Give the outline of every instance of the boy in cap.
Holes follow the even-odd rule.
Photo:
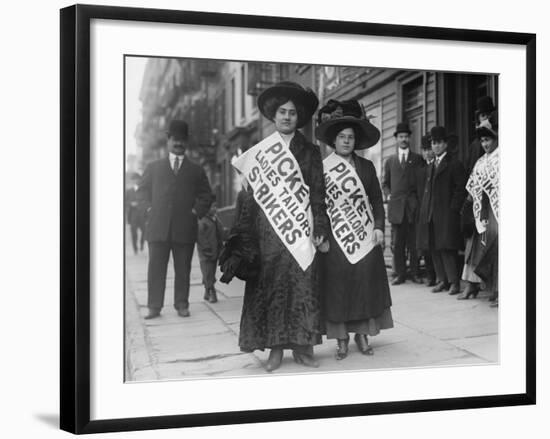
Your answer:
[[[225,234],[225,228],[216,215],[216,203],[214,200],[207,214],[199,220],[199,226],[197,242],[197,247],[203,279],[203,284],[205,288],[204,300],[213,303],[217,303],[217,293],[215,287],[215,275],[217,263],[223,244]]]

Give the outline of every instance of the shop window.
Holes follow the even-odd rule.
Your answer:
[[[420,152],[421,139],[425,122],[424,119],[424,103],[425,101],[423,76],[420,76],[404,84],[402,88],[402,111],[403,121],[408,122],[410,128],[412,132],[410,142],[410,149],[416,152]]]

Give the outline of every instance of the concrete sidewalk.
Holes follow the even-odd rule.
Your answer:
[[[218,303],[212,304],[203,301],[203,289],[198,259],[195,252],[191,274],[190,307],[191,317],[180,318],[173,307],[173,273],[170,260],[164,308],[160,318],[149,320],[142,319],[147,312],[147,286],[146,282],[147,250],[136,256],[128,246],[126,264],[126,381],[143,381],[225,376],[262,375],[266,373],[262,365],[267,359],[268,351],[249,354],[240,352],[238,345],[239,322],[245,283],[235,278],[229,285],[217,283]],[[460,302],[446,293],[431,294],[429,287],[406,283],[392,288],[394,327],[369,340],[376,354],[367,357],[360,355],[353,343],[350,343],[350,354],[344,361],[334,360],[335,341],[325,339],[322,345],[315,347],[316,358],[320,363],[320,369],[307,369],[294,363],[289,351],[285,353],[283,364],[275,373],[300,373],[388,368],[439,366],[494,363],[498,361],[498,308],[489,308],[486,296]]]

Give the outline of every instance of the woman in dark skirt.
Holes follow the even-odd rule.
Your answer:
[[[333,190],[329,185],[330,177],[326,175],[333,163],[347,163],[351,165],[345,173],[358,176],[367,198],[366,204],[370,206],[373,229],[370,236],[357,236],[369,249],[368,253],[352,263],[339,242],[335,239],[335,235],[341,236],[342,224],[335,222],[331,209],[331,202],[327,199],[332,226],[329,236],[330,251],[323,255],[322,268],[323,277],[322,284],[323,314],[327,338],[337,340],[336,358],[340,360],[348,356],[349,332],[356,333],[354,338],[361,354],[372,355],[374,351],[368,342],[368,336],[377,335],[381,329],[393,328],[393,321],[390,308],[392,304],[383,254],[385,214],[380,186],[373,163],[366,159],[359,157],[354,151],[368,148],[376,144],[380,136],[379,131],[365,118],[363,109],[357,101],[330,102],[320,110],[318,119],[320,123],[316,130],[316,137],[323,142],[335,149],[336,162],[330,156],[325,159],[325,181],[327,194]],[[346,193],[343,183],[341,194],[351,199]],[[353,204],[357,205],[356,195],[353,199]],[[350,220],[350,228],[355,226]],[[353,168],[356,174],[350,173]]]
[[[482,121],[476,129],[476,133],[485,154],[477,160],[466,185],[468,196],[465,208],[469,209],[469,215],[473,217],[475,223],[473,235],[466,248],[463,278],[467,280],[466,275],[475,276],[485,283],[485,288],[490,294],[491,306],[498,307],[498,207],[499,181],[498,116],[495,112],[490,118]],[[466,289],[457,299],[464,300],[477,296],[478,289]]]
[[[291,349],[295,362],[311,367],[319,367],[313,356],[313,346],[321,343],[322,338],[316,257],[308,268],[304,271],[276,233],[262,209],[257,203],[250,187],[241,196],[241,209],[238,222],[234,226],[233,233],[241,237],[254,236],[259,256],[259,274],[247,278],[240,325],[239,346],[243,352],[271,349],[265,368],[270,372],[281,366],[284,349]],[[258,106],[263,115],[272,121],[297,162],[305,183],[309,188],[309,200],[313,217],[312,231],[310,237],[316,247],[326,240],[328,231],[328,219],[326,215],[325,196],[321,155],[318,147],[307,140],[297,129],[302,127],[310,120],[318,105],[318,100],[313,92],[291,82],[282,82],[265,90],[258,98]],[[225,274],[230,262],[221,267]]]

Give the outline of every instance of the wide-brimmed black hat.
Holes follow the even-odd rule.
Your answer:
[[[447,141],[449,137],[447,133],[446,128],[442,126],[435,126],[431,128],[430,132],[430,136],[431,140],[437,141],[442,140]]]
[[[170,122],[167,134],[168,138],[173,137],[180,140],[188,140],[188,126],[186,122],[182,120],[175,119]]]
[[[479,98],[478,97],[476,104],[476,118],[481,113],[489,114],[496,110],[496,108],[494,105],[492,98],[488,96],[483,96]]]
[[[408,123],[402,122],[400,124],[399,122],[394,133],[394,137],[397,136],[398,133],[407,132],[405,133],[411,134],[412,132],[409,127]]]
[[[356,133],[358,137],[356,140],[354,149],[359,150],[371,147],[377,143],[380,137],[380,132],[365,116],[364,110],[359,102],[355,100],[343,101],[329,100],[327,104],[319,110],[317,119],[318,125],[315,131],[316,138],[326,144],[333,146],[335,131],[339,127],[349,125],[357,129]]]
[[[421,136],[421,149],[431,149],[431,138],[429,134],[428,134]]]
[[[258,97],[257,104],[260,111],[265,117],[271,120],[272,116],[266,113],[265,105],[272,97],[283,96],[287,97],[296,104],[300,104],[304,108],[305,114],[298,114],[297,128],[300,128],[307,124],[307,123],[315,112],[319,103],[318,99],[314,92],[309,88],[305,88],[296,83],[288,81],[282,81],[264,90]]]

